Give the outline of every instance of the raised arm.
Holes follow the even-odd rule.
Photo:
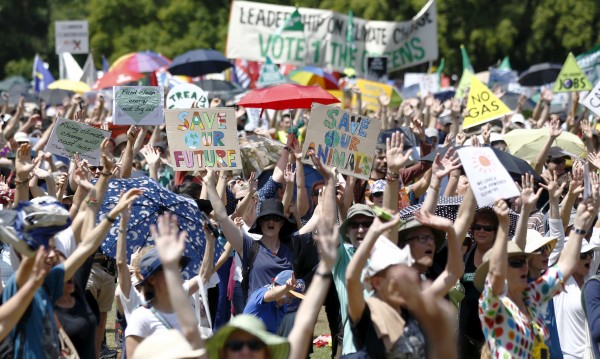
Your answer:
[[[559,118],[553,118],[550,123],[549,136],[548,141],[539,153],[534,161],[535,165],[534,169],[538,174],[542,174],[543,167],[548,155],[550,148],[555,140],[562,134],[562,130],[560,126]]]
[[[296,175],[296,203],[297,211],[300,217],[304,216],[308,211],[310,207],[309,197],[306,188],[306,182],[304,169],[304,165],[302,162],[302,149],[300,145],[298,140],[292,141],[293,154],[295,159],[296,169],[295,167]]]
[[[499,221],[499,225],[494,244],[492,248],[492,252],[489,263],[489,270],[488,277],[490,280],[491,288],[494,295],[498,296],[504,292],[505,282],[507,275],[507,245],[509,229],[509,216],[508,218],[509,209],[505,201],[501,199],[496,201],[493,207]]]
[[[289,215],[289,207],[292,201],[293,197],[294,188],[294,184],[296,172],[292,167],[292,163],[288,163],[284,172],[285,187],[284,194],[282,199],[284,211],[286,215]]]
[[[216,239],[213,234],[208,228],[206,222],[203,227],[206,239],[205,249],[203,258],[198,279],[203,281],[203,283],[207,283],[214,272],[213,269],[215,246]]]
[[[431,170],[432,172],[431,179],[424,202],[422,206],[422,209],[429,213],[435,213],[442,179],[451,172],[460,168],[461,164],[457,154],[451,146],[446,152],[442,159],[438,152],[433,162]]]
[[[564,248],[565,236],[564,227],[560,215],[559,206],[560,198],[567,183],[565,182],[561,185],[558,184],[556,173],[551,171],[548,178],[542,177],[547,181],[547,185],[543,184],[540,184],[543,188],[547,190],[549,194],[549,217],[548,221],[549,225],[549,232],[546,236],[557,238],[557,243],[549,257],[548,262],[550,266],[556,263],[563,248]]]
[[[127,132],[127,141],[126,146],[123,152],[121,160],[121,178],[131,178],[132,167],[134,155],[133,147],[136,139],[141,129],[137,126],[130,126]]]
[[[147,145],[142,148],[141,152],[145,159],[148,166],[149,173],[149,177],[157,181],[159,180],[158,175],[158,171],[160,164],[161,158],[160,160],[160,155],[159,151],[155,149],[150,145]]]
[[[583,167],[579,161],[576,161],[573,167],[572,173],[568,175],[569,177],[569,185],[567,195],[563,199],[560,206],[560,217],[564,226],[565,232],[571,217],[572,210],[577,199],[584,189],[584,183],[583,174],[584,172]]]
[[[151,230],[162,265],[172,308],[174,308],[181,331],[187,340],[194,349],[204,348],[204,342],[201,337],[198,327],[198,321],[188,300],[188,297],[183,290],[181,278],[179,271],[179,265],[185,246],[186,232],[179,232],[177,226],[170,225],[176,220],[176,217],[169,214],[165,214],[158,219],[158,228],[152,224]]]
[[[204,170],[206,171],[201,171],[202,175],[203,186],[208,194],[208,198],[212,205],[215,216],[221,227],[224,236],[228,242],[232,244],[233,248],[243,257],[243,239],[241,231],[229,217],[227,214],[226,209],[217,193],[215,186],[214,178],[212,170]]]
[[[476,203],[474,195],[470,187],[469,187],[466,192],[463,198],[463,201],[460,206],[458,212],[457,217],[454,223],[455,232],[457,237],[459,241],[463,241],[465,238],[473,220],[476,210]]]
[[[129,300],[129,296],[131,288],[131,279],[129,271],[127,255],[127,230],[129,221],[131,214],[131,206],[128,206],[121,214],[121,220],[119,223],[116,250],[116,261],[118,278],[118,282],[121,292],[125,298]]]
[[[527,227],[529,216],[532,211],[535,207],[543,188],[538,189],[537,194],[534,190],[534,180],[532,174],[525,174],[522,178],[522,187],[520,196],[521,202],[521,207],[519,216],[513,241],[524,251],[526,245]]]

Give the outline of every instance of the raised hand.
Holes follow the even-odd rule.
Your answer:
[[[143,193],[143,190],[135,188],[129,190],[124,194],[122,195],[117,204],[114,208],[113,211],[120,213],[139,198]]]
[[[389,105],[391,100],[387,95],[383,94],[382,94],[378,97],[378,101],[381,106],[385,106],[384,107]]]
[[[313,150],[310,150],[309,155],[310,158],[318,172],[322,175],[326,183],[330,180],[335,178],[336,174],[336,168],[334,167],[330,169],[326,168],[321,162],[319,158],[315,154]]]
[[[101,143],[102,158],[101,160],[103,168],[103,172],[106,173],[111,173],[114,167],[114,163],[112,159],[112,155],[109,153],[108,148],[109,140],[110,139],[106,138]]]
[[[548,89],[547,89],[543,91],[542,96],[542,100],[547,102],[549,103],[552,101],[553,95],[552,91]]]
[[[598,169],[600,169],[600,156],[597,154],[599,153],[590,152],[587,157],[588,162]]]
[[[509,223],[509,208],[506,202],[502,199],[498,199],[493,205],[493,209],[495,213],[498,218],[500,224],[508,225]]]
[[[31,156],[31,145],[27,144],[23,144],[18,148],[16,160],[15,159],[16,179],[19,181],[28,181],[30,173],[32,173],[34,169],[40,161],[40,157],[37,157],[32,163]]]
[[[203,183],[209,186],[214,188],[215,186],[214,174],[212,170],[210,169],[204,168],[199,170],[199,173],[201,177]]]
[[[400,169],[402,168],[409,159],[411,154],[413,150],[409,149],[405,154],[403,150],[404,146],[404,135],[399,132],[401,131],[395,131],[390,137],[386,139],[386,156],[388,172],[395,174],[399,174]]]
[[[445,147],[446,148],[450,146],[455,139],[456,137],[455,135],[452,131],[446,135],[444,140],[443,147]],[[453,126],[455,125],[450,125]]]
[[[413,132],[419,139],[424,140],[425,138],[425,134],[423,128],[423,124],[420,118],[416,116],[412,116],[411,122],[412,126],[411,127]]]
[[[318,233],[314,233],[314,239],[316,243],[321,261],[322,261],[326,264],[327,268],[333,268],[335,264],[337,259],[338,247],[339,243],[338,238],[339,235],[338,226],[319,225]]]
[[[134,143],[139,133],[140,133],[141,129],[139,126],[131,125],[133,126],[130,126],[127,132],[127,139],[130,143]]]
[[[250,194],[254,194],[258,189],[258,180],[256,177],[256,172],[251,172],[250,176],[248,180],[248,189]]]
[[[438,216],[431,213],[422,209],[415,213],[415,219],[420,223],[425,226],[444,231],[449,228],[453,227],[453,222],[449,219]]]
[[[541,187],[548,191],[551,201],[555,201],[558,202],[568,182],[564,182],[560,185],[558,184],[556,172],[554,171],[546,171],[547,175],[543,176],[542,177],[547,184],[540,183]]]
[[[590,140],[592,139],[593,135],[592,129],[589,123],[586,119],[583,119],[580,123],[581,130],[584,138]]]
[[[534,180],[532,174],[526,174],[522,176],[522,188],[520,196],[522,203],[524,207],[533,208],[537,202],[541,194],[542,188],[538,189],[537,194],[534,190]]]
[[[159,164],[161,159],[159,151],[150,145],[148,144],[143,147],[141,151],[140,151],[144,157],[147,163],[150,167],[157,167]]]
[[[284,179],[286,182],[287,183],[294,183],[295,179],[295,176],[296,172],[293,168],[292,163],[287,163],[286,167],[284,171]]]
[[[180,232],[176,222],[176,216],[166,213],[159,217],[157,226],[153,225],[149,228],[154,239],[161,263],[166,266],[171,265],[178,265],[185,248],[185,240],[187,235],[185,231]]]
[[[483,131],[482,132],[483,143],[488,145],[490,144],[491,130],[491,124],[487,123],[482,128]]]
[[[560,126],[560,121],[558,118],[554,118],[551,120],[550,127],[550,133],[549,131],[550,137],[555,138],[559,137],[562,133],[563,130],[562,129]]]
[[[459,147],[463,146],[465,141],[466,141],[466,135],[465,133],[461,131],[456,136],[455,144],[458,148]]]
[[[460,159],[457,154],[451,146],[445,154],[443,158],[440,159],[440,154],[438,153],[435,158],[432,164],[432,172],[437,178],[441,179],[448,175],[452,171],[457,169],[461,167]]]

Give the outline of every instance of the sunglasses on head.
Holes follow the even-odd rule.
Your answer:
[[[267,215],[263,217],[262,216],[261,220],[266,221],[270,221],[279,222],[283,220],[284,219],[279,216],[275,215]]]
[[[524,267],[527,263],[527,260],[524,258],[509,258],[508,263],[511,268],[520,268]]]
[[[369,221],[365,222],[350,222],[348,225],[349,228],[353,229],[357,229],[360,227],[367,229],[372,225],[372,221]]]
[[[483,230],[487,232],[492,232],[496,230],[496,228],[495,226],[487,225],[482,225],[476,224],[472,227],[474,231]]]
[[[246,341],[240,340],[230,340],[225,343],[225,348],[232,351],[240,351],[242,350],[244,346],[246,346],[252,351],[258,351],[265,347],[265,345],[262,341],[258,340],[250,340]]]
[[[594,257],[594,251],[587,251],[589,252],[581,253],[579,258],[583,260],[589,257],[591,259],[595,258]]]

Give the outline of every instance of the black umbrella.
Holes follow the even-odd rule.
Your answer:
[[[45,101],[49,105],[62,105],[65,98],[69,98],[74,95],[75,92],[61,89],[47,89],[39,92],[39,97]]]
[[[207,92],[210,99],[211,98],[218,97],[225,101],[231,100],[237,95],[247,90],[236,84],[228,81],[211,79],[201,79],[201,80],[193,82],[203,90]]]
[[[540,86],[554,82],[558,76],[562,67],[560,64],[542,63],[531,66],[528,70],[525,71],[519,76],[518,83],[523,86]]]
[[[499,99],[511,109],[516,109],[520,95],[519,93],[511,92],[507,92]],[[536,103],[532,100],[529,98],[527,98],[524,105],[522,109],[527,110],[533,110],[535,107]]]
[[[223,56],[220,52],[212,49],[200,49],[189,51],[174,58],[169,68],[169,72],[173,75],[182,75],[194,77],[212,73],[219,73],[232,66],[228,59]]]

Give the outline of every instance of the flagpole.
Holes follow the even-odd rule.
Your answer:
[[[59,57],[59,75],[60,79],[64,79],[64,62],[63,58],[62,53],[58,55]]]

